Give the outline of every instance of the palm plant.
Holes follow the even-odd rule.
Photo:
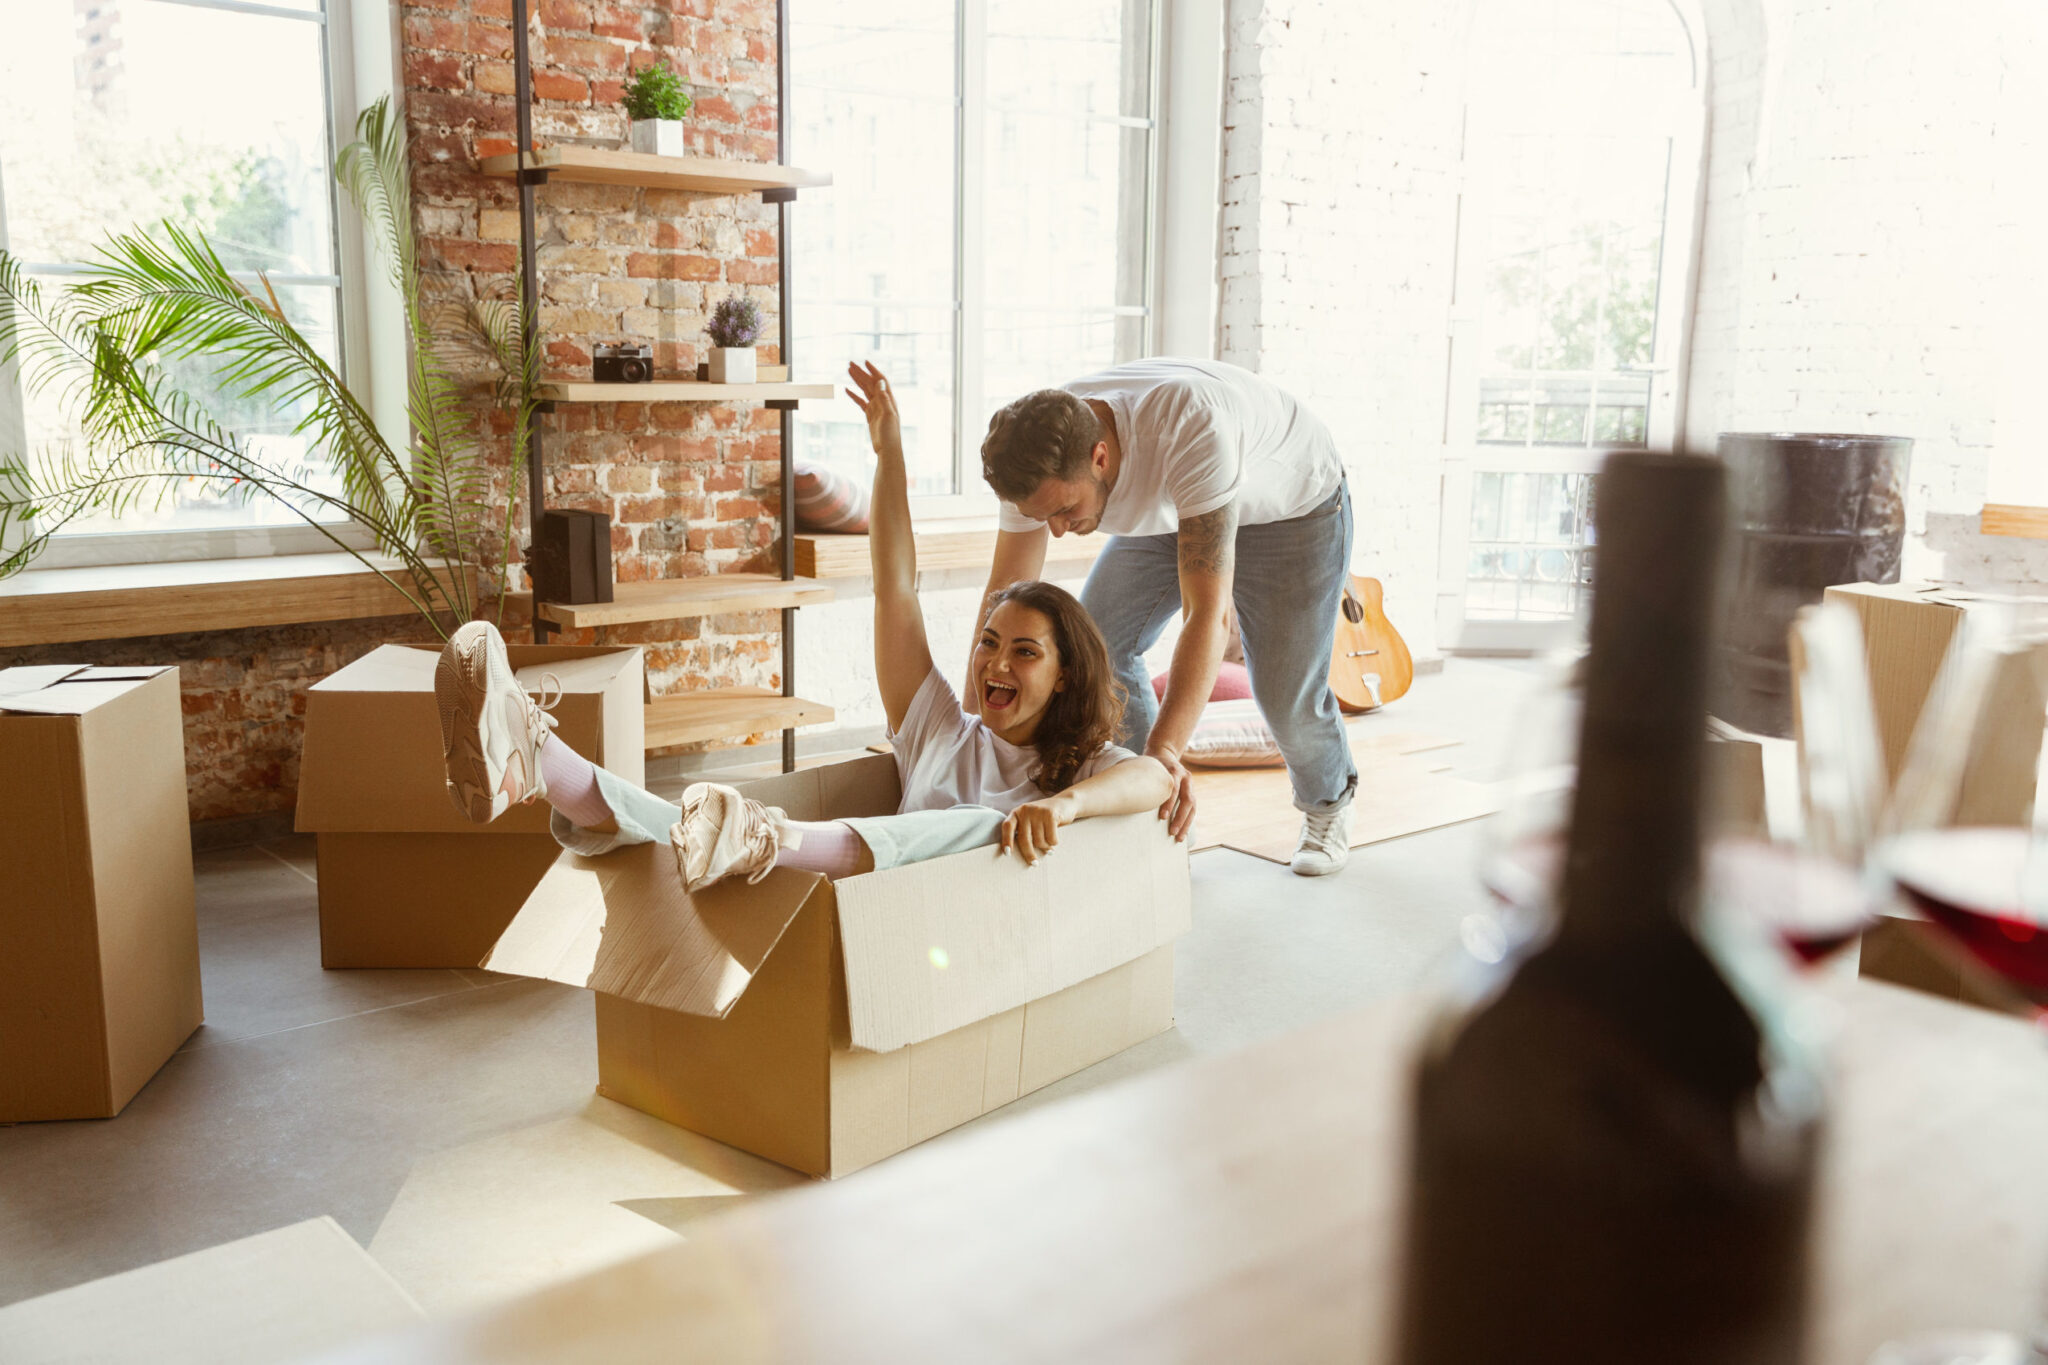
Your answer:
[[[74,422],[76,435],[22,456],[0,452],[0,549],[12,534],[22,542],[0,556],[0,578],[23,570],[63,526],[90,513],[161,504],[182,482],[242,503],[272,498],[391,583],[438,633],[481,612],[471,567],[491,560],[500,614],[512,555],[513,497],[536,408],[538,341],[522,327],[521,299],[482,299],[457,307],[432,308],[423,297],[413,230],[407,137],[382,99],[364,111],[334,167],[403,300],[408,339],[409,449],[395,449],[316,347],[290,321],[266,277],[258,293],[235,279],[204,235],[164,222],[154,233],[111,233],[82,283],[46,292],[15,257],[0,250],[0,365],[16,365],[26,394],[53,393]],[[176,368],[206,365],[219,397],[299,415],[292,435],[306,438],[310,456],[285,460],[215,415],[177,380]],[[490,461],[450,362],[482,356],[496,368],[495,400],[513,414],[511,469],[503,500],[492,497]],[[358,524],[403,568],[388,572],[338,536],[337,518]]]

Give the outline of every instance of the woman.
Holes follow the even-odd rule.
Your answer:
[[[1060,588],[1041,582],[1017,583],[994,599],[971,660],[971,677],[983,714],[972,717],[933,663],[916,589],[915,553],[898,413],[888,382],[875,366],[850,365],[851,397],[865,414],[877,459],[869,538],[874,577],[876,670],[901,778],[902,798],[897,815],[822,822],[796,822],[725,785],[701,781],[686,788],[679,808],[596,767],[550,737],[554,719],[518,685],[497,632],[485,621],[461,626],[443,651],[436,678],[449,790],[459,809],[479,823],[537,796],[554,806],[553,832],[565,847],[587,856],[668,834],[685,887],[692,892],[736,874],[756,883],[777,865],[844,877],[998,843],[1032,865],[1058,843],[1058,828],[1082,818],[1159,809],[1173,793],[1164,766],[1111,744],[1123,707],[1101,636],[1077,600]]]

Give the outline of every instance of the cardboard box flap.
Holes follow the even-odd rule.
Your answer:
[[[881,1053],[932,1038],[1043,997],[1123,965],[1189,929],[1191,900],[1187,851],[1150,812],[1081,822],[1063,829],[1057,850],[1034,867],[989,848],[839,881],[835,885],[844,955],[852,1044]]]
[[[826,764],[739,785],[739,789],[752,798],[784,810],[792,819],[812,821],[895,814],[901,801],[900,776],[894,756],[885,754]]]
[[[582,986],[642,1004],[710,1018],[725,1017],[824,879],[812,873],[780,868],[756,886],[737,878],[692,895],[683,891],[670,846],[662,843],[632,846],[592,859],[565,852],[539,883],[481,965],[489,970]]]
[[[32,666],[0,670],[0,711],[55,715],[81,715],[114,700],[169,669],[165,667],[147,668],[108,668],[72,665]]]

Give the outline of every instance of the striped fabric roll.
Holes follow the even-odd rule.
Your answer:
[[[867,490],[852,478],[822,465],[799,461],[795,466],[796,513],[798,529],[803,532],[862,534],[869,529],[869,499]]]

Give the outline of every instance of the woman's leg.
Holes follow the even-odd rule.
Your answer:
[[[797,867],[837,878],[922,861],[996,844],[1005,815],[990,808],[973,806],[826,822],[792,822],[777,808],[767,807],[722,784],[698,783],[685,790],[680,817],[669,833],[685,888],[693,892],[736,875],[756,883],[777,866]]]

